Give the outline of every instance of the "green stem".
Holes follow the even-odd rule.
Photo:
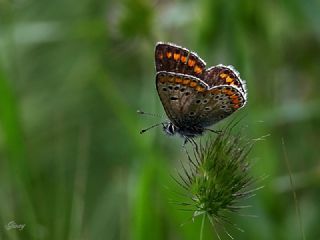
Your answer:
[[[200,240],[203,240],[203,233],[204,229],[205,217],[206,217],[205,213],[203,213],[202,222],[201,223],[200,236]]]

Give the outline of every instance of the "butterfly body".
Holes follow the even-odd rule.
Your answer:
[[[164,131],[170,135],[177,133],[185,137],[194,137],[202,134],[210,126],[227,117],[237,110],[245,105],[247,100],[245,87],[245,83],[241,80],[238,72],[231,66],[218,65],[206,69],[206,64],[197,54],[186,49],[170,43],[157,43],[155,51],[156,73],[156,85],[159,96],[170,122],[164,124]]]

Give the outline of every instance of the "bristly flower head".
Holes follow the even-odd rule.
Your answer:
[[[214,137],[209,137],[205,142],[198,145],[194,142],[193,151],[194,158],[188,155],[190,170],[187,170],[183,165],[184,174],[179,174],[180,178],[179,185],[186,189],[189,201],[181,204],[186,207],[190,207],[194,211],[193,218],[202,215],[204,221],[206,217],[208,218],[214,228],[216,223],[224,229],[227,235],[231,238],[233,237],[225,230],[224,223],[231,223],[225,215],[229,212],[236,212],[245,207],[238,204],[240,200],[253,196],[256,189],[250,189],[251,185],[255,179],[249,175],[249,162],[246,160],[252,146],[251,142],[242,138],[240,132],[235,135],[231,134],[232,127],[229,126]]]

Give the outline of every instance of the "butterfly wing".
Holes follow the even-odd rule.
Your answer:
[[[210,87],[222,85],[229,85],[238,88],[245,96],[246,94],[245,81],[240,78],[240,74],[231,66],[225,66],[221,64],[216,66],[211,67],[206,71],[204,76],[204,80]]]
[[[194,117],[197,113],[198,109],[190,109],[189,107],[195,98],[200,92],[204,92],[209,87],[205,83],[198,78],[191,76],[183,74],[163,71],[159,71],[156,76],[156,82],[157,90],[165,111],[168,117],[172,123],[179,127],[190,124],[194,121]]]
[[[197,54],[179,46],[170,43],[166,43],[158,42],[155,48],[155,58],[156,70],[157,72],[162,71],[172,72],[185,74],[200,78],[201,79],[205,76],[205,68],[206,64]]]
[[[245,104],[245,99],[242,93],[237,88],[227,85],[218,86],[211,88],[203,81],[198,78],[184,74],[161,71],[157,73],[156,80],[157,90],[166,113],[168,117],[176,126],[185,128],[188,127],[204,127],[209,126],[228,116]]]
[[[200,94],[197,96],[197,100],[192,102],[189,108],[195,108],[195,104],[199,110],[200,114],[197,118],[197,124],[203,127],[207,127],[212,125],[227,117],[239,109],[243,107],[246,103],[246,99],[243,93],[237,88],[232,86],[226,85],[219,85],[221,86],[216,86],[209,89],[204,94]]]

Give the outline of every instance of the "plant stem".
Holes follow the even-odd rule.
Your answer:
[[[206,214],[204,213],[203,212],[202,222],[201,223],[200,236],[200,240],[203,240],[203,236],[204,226]]]

